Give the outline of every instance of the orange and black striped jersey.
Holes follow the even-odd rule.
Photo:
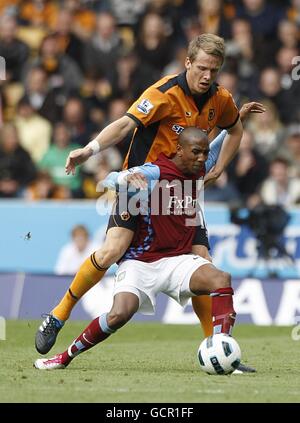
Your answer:
[[[197,96],[192,94],[188,86],[186,78],[186,72],[176,75],[166,76],[148,88],[125,114],[135,120],[138,125],[134,133],[127,156],[124,163],[124,168],[137,166],[149,161],[154,162],[161,152],[168,156],[176,152],[178,136],[183,129],[188,126],[196,126],[208,134],[216,126],[222,129],[228,129],[237,123],[239,116],[239,112],[230,93],[225,89],[214,83],[206,93]]]

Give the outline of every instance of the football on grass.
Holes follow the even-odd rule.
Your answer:
[[[203,340],[198,350],[198,358],[201,369],[209,374],[218,374],[220,375],[232,373],[238,366],[241,360],[241,350],[236,340],[232,336],[221,333],[209,337]]]

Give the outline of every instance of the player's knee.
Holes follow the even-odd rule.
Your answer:
[[[115,245],[110,245],[105,247],[104,247],[96,253],[96,259],[100,266],[105,268],[109,267],[120,259],[124,253],[123,248],[122,250],[121,246]]]
[[[231,286],[231,275],[227,272],[220,271],[215,279],[215,289],[232,287]]]
[[[113,329],[118,329],[125,325],[130,319],[131,317],[126,310],[111,310],[107,317],[107,322],[109,327]]]

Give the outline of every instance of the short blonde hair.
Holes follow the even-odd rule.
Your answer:
[[[219,57],[223,64],[225,57],[225,44],[224,39],[216,35],[208,33],[204,33],[196,37],[191,41],[189,45],[187,54],[190,60],[190,63],[194,61],[200,49],[202,49],[205,53]]]

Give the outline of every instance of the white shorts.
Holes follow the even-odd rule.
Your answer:
[[[190,291],[189,286],[190,279],[193,273],[202,265],[211,263],[205,259],[197,255],[191,254],[187,254],[168,258],[163,258],[154,262],[148,263],[136,260],[125,260],[119,267],[115,277],[115,282],[113,295],[123,292],[130,292],[138,296],[139,300],[139,311],[144,314],[155,314],[156,297],[161,291],[177,301],[180,305],[185,306],[189,298],[195,295]]]

